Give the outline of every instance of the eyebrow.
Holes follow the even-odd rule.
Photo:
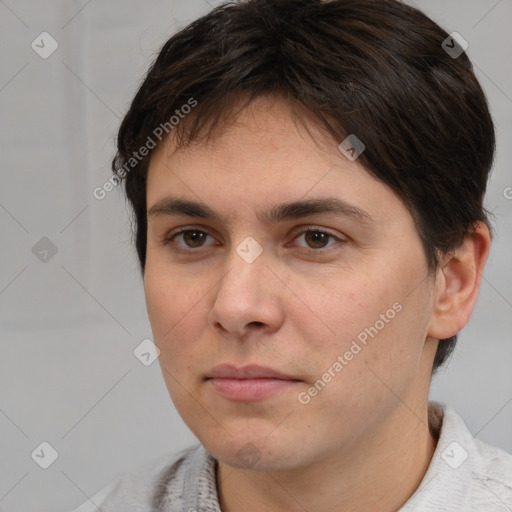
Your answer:
[[[257,218],[266,225],[272,226],[289,219],[295,219],[320,214],[333,214],[346,217],[364,224],[370,224],[375,221],[366,211],[337,197],[326,197],[322,198],[314,198],[276,204],[266,212],[257,212]],[[148,218],[160,216],[187,216],[227,223],[225,219],[203,202],[193,200],[176,198],[164,198],[153,205],[147,212]]]
[[[268,226],[272,226],[289,219],[297,219],[311,215],[330,214],[346,217],[359,222],[367,224],[373,223],[374,219],[365,210],[336,197],[324,197],[313,199],[305,199],[284,203],[278,203],[268,210],[256,215],[259,221]],[[181,216],[192,217],[226,223],[226,219],[200,201],[167,197],[154,204],[148,211],[148,218],[162,216]]]

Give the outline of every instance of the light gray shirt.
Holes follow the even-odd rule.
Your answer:
[[[429,402],[429,425],[438,437],[438,443],[429,467],[419,487],[398,512],[437,512],[441,511],[466,512],[512,512],[512,455],[473,438],[463,421],[453,409],[440,403]],[[217,461],[200,445],[194,445],[177,454],[162,456],[114,483],[92,500],[97,505],[101,503],[100,512],[220,512],[216,483]],[[96,507],[89,501],[74,512],[98,512]]]

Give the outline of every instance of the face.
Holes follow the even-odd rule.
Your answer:
[[[259,98],[211,142],[173,151],[171,140],[152,155],[147,186],[148,221],[145,287],[147,307],[162,370],[171,398],[184,421],[211,454],[226,464],[242,467],[257,458],[259,469],[297,468],[348,449],[383,427],[406,402],[411,404],[428,389],[431,360],[425,358],[424,349],[432,313],[432,281],[428,277],[424,251],[411,215],[396,195],[355,161],[348,160],[338,149],[336,140],[319,146],[300,124],[293,120],[286,104],[276,100]],[[257,364],[245,373],[221,373],[216,366],[227,365],[239,369]],[[202,203],[202,209],[189,202]],[[317,134],[325,142],[325,134]]]

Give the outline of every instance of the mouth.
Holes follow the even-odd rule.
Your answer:
[[[266,367],[255,365],[251,365],[240,368],[230,365],[220,365],[213,368],[207,375],[206,380],[218,394],[229,400],[245,402],[250,402],[262,400],[283,391],[291,388],[301,381],[291,376],[279,371]]]

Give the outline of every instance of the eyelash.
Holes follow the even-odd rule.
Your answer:
[[[205,234],[211,236],[207,231],[197,228],[185,227],[187,228],[180,228],[179,231],[173,233],[165,237],[162,242],[164,246],[173,246],[172,250],[177,253],[188,254],[197,253],[202,247],[185,249],[181,248],[175,244],[175,238],[178,236],[188,232],[193,232],[193,231]],[[326,231],[315,226],[307,226],[304,230],[298,233],[294,238],[294,240],[307,233],[311,232],[324,234],[328,236],[329,238],[342,243],[347,241],[340,238],[327,231]],[[322,254],[330,250],[329,248],[336,244],[332,244],[325,247],[317,249],[300,247],[302,250],[309,253]]]

